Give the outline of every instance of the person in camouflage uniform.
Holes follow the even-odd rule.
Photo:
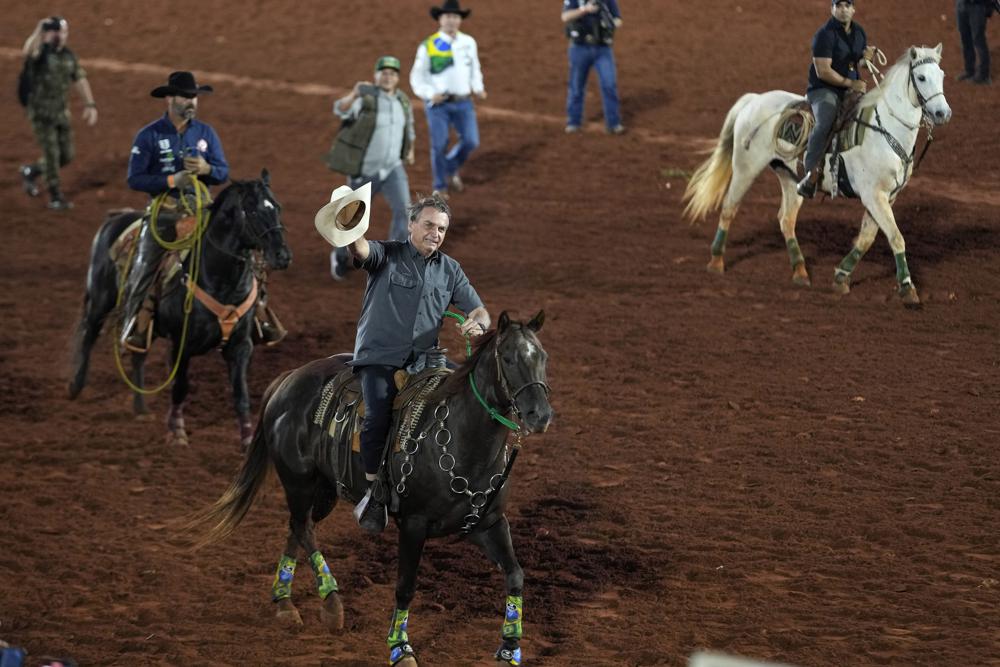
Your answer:
[[[60,210],[70,208],[71,204],[63,195],[60,188],[59,169],[73,160],[74,152],[68,105],[68,95],[71,84],[84,100],[83,118],[91,126],[97,122],[97,107],[84,71],[73,52],[66,47],[69,32],[67,20],[54,15],[41,20],[32,34],[25,42],[23,50],[30,73],[31,86],[27,101],[27,114],[37,141],[42,150],[42,158],[34,164],[23,165],[19,168],[25,190],[31,196],[37,196],[39,192],[35,180],[43,174],[50,193],[49,208]]]

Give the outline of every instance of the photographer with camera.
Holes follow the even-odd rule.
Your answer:
[[[20,166],[19,171],[25,191],[33,197],[40,193],[34,180],[44,174],[50,197],[48,207],[57,211],[72,207],[60,190],[59,169],[73,160],[74,152],[68,107],[68,94],[71,83],[84,100],[83,119],[92,127],[97,121],[97,109],[90,86],[76,56],[66,45],[69,33],[68,22],[58,15],[41,19],[23,46],[25,61],[18,88],[21,103],[25,106],[36,140],[42,151],[42,158],[35,163]]]
[[[616,68],[612,48],[615,31],[622,23],[617,0],[564,0],[561,18],[566,27],[566,33],[570,41],[568,56],[570,64],[567,103],[567,118],[566,133],[577,133],[581,130],[585,91],[590,68],[596,69],[599,80],[607,133],[617,135],[624,133],[625,129],[621,122],[617,89]]]

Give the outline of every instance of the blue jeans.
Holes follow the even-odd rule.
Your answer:
[[[585,91],[590,68],[596,69],[599,80],[606,126],[611,129],[621,124],[617,89],[615,61],[611,47],[602,45],[587,45],[570,43],[568,55],[570,67],[567,102],[567,125],[580,126],[582,122]]]
[[[807,92],[807,98],[811,106],[816,122],[809,137],[804,162],[806,172],[816,169],[822,169],[825,150],[827,146],[831,131],[835,122],[841,98],[836,92],[828,88],[820,88]]]
[[[365,413],[360,440],[361,456],[366,474],[376,474],[381,461],[381,456],[391,427],[392,405],[397,392],[393,376],[397,368],[383,365],[368,365],[355,368],[355,373],[359,375],[365,408]]]
[[[446,191],[448,179],[459,170],[471,154],[479,145],[479,131],[473,101],[469,100],[430,105],[425,106],[430,135],[431,149],[431,162],[433,178],[433,190]],[[454,127],[459,140],[449,149],[447,148],[450,127]]]
[[[373,195],[381,192],[392,210],[392,220],[389,232],[388,239],[405,242],[408,238],[408,209],[410,205],[410,193],[407,175],[402,162],[386,175],[385,180],[379,180],[377,174],[374,176],[348,177],[348,185],[355,190],[370,181]],[[349,267],[350,252],[345,248],[336,248],[333,252],[342,266]]]

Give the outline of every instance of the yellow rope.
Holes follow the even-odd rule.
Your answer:
[[[210,214],[204,208],[205,199],[208,195],[207,186],[193,178],[195,194],[195,208],[192,212],[183,194],[179,199],[186,212],[195,215],[195,227],[193,232],[188,238],[170,242],[161,238],[158,232],[157,223],[160,208],[168,195],[166,191],[154,198],[150,208],[150,215],[147,223],[151,233],[158,244],[168,251],[191,250],[191,279],[188,283],[183,307],[184,315],[181,337],[173,367],[165,381],[154,389],[147,389],[137,386],[128,375],[122,363],[120,343],[120,330],[115,326],[113,349],[117,369],[127,386],[135,392],[145,395],[156,394],[168,387],[175,379],[185,347],[190,315],[194,300],[194,288],[200,269],[202,238],[209,222]],[[132,247],[118,288],[116,308],[120,308],[131,267],[138,244],[138,239]],[[153,326],[152,320],[149,326]]]

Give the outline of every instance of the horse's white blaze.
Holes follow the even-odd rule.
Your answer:
[[[263,205],[267,208],[275,209],[275,207],[273,203],[269,200],[265,198],[263,202]]]

